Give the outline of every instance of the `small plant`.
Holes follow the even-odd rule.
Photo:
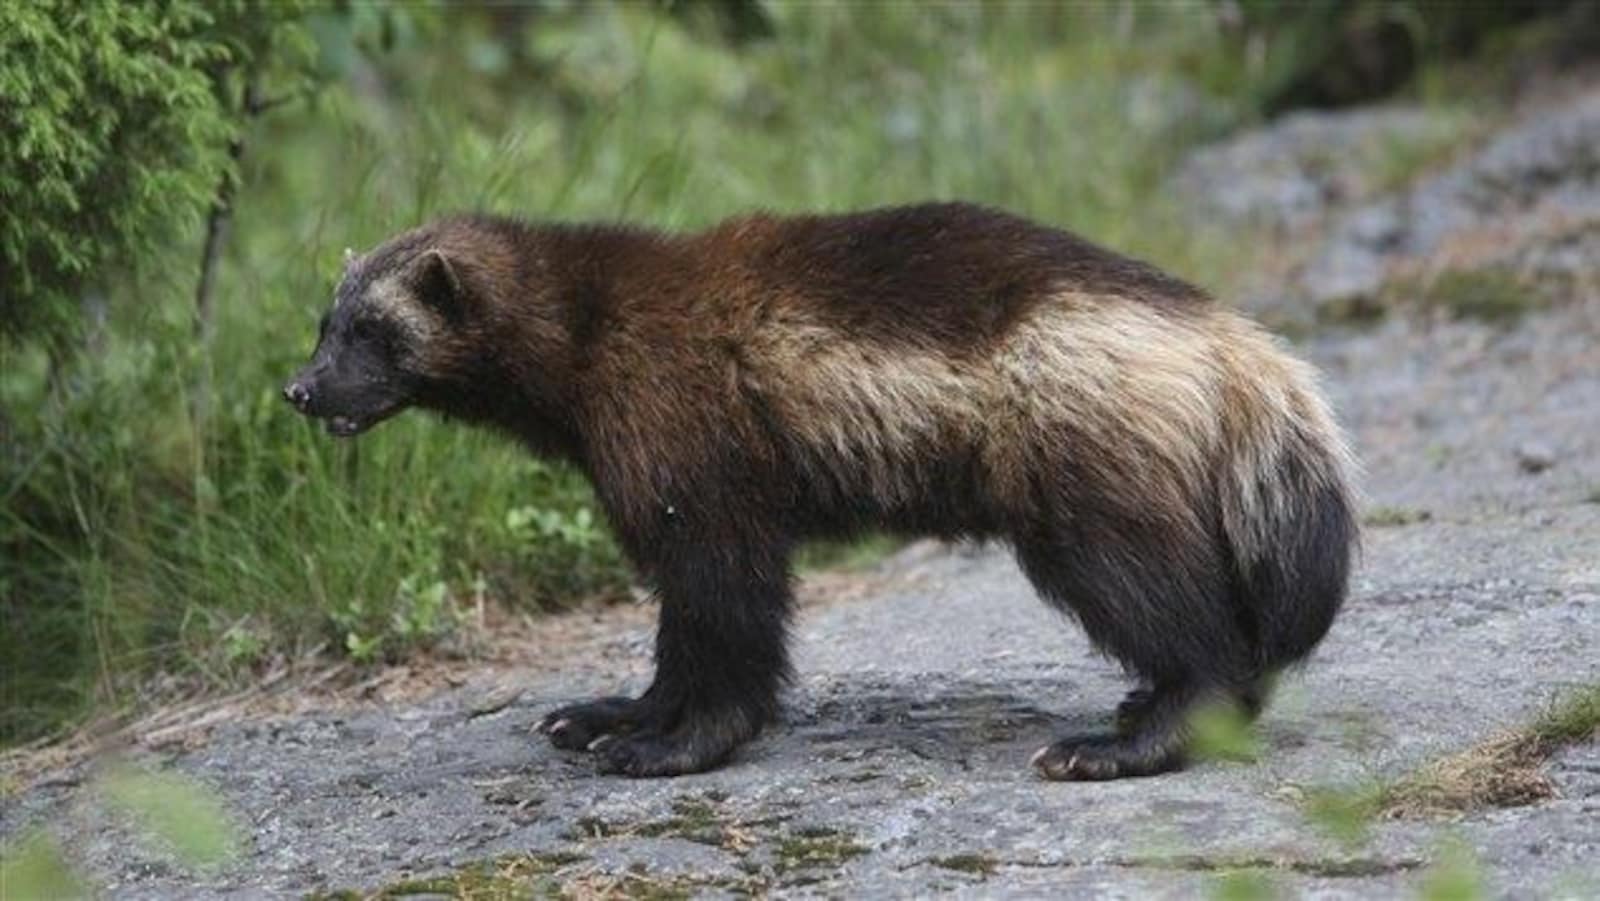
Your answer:
[[[804,544],[796,555],[795,568],[801,571],[828,569],[857,570],[871,566],[903,547],[906,543],[903,539],[889,535],[873,534],[851,541],[815,541]]]
[[[227,628],[221,635],[223,662],[230,666],[248,666],[261,657],[267,646],[267,640],[247,622],[241,621]]]
[[[1209,886],[1209,895],[1212,901],[1271,901],[1284,897],[1286,893],[1266,874],[1256,869],[1242,869],[1219,874]]]
[[[1379,815],[1383,801],[1382,787],[1373,785],[1340,788],[1316,788],[1305,795],[1304,808],[1307,817],[1314,826],[1335,840],[1352,847],[1365,844],[1370,836],[1372,825]]]
[[[933,865],[944,869],[976,875],[985,878],[994,874],[999,869],[999,862],[989,855],[978,853],[964,853],[934,858],[930,861]]]
[[[9,847],[0,849],[0,899],[66,899],[87,898],[92,895],[72,870],[56,841],[42,831],[33,831],[14,841]]]
[[[449,631],[456,624],[455,608],[448,604],[448,586],[445,581],[436,579],[419,586],[417,577],[403,578],[397,590],[396,608],[392,615],[392,632],[401,641],[410,644],[424,644]]]
[[[1458,840],[1445,842],[1436,854],[1435,863],[1424,873],[1418,893],[1419,901],[1481,901],[1489,896],[1480,867],[1470,847]]]
[[[547,484],[562,485],[549,496],[554,503],[516,506],[506,511],[500,528],[519,572],[525,574],[515,593],[532,596],[533,606],[554,606],[564,599],[599,594],[619,594],[628,573],[620,552],[608,531],[585,501],[564,502],[563,494],[585,496],[588,488],[577,491],[562,484],[569,476],[539,464],[538,468]]]
[[[1364,524],[1375,527],[1396,527],[1432,521],[1432,514],[1429,510],[1398,507],[1379,506],[1369,510],[1363,517]]]
[[[1600,685],[1585,685],[1561,697],[1524,728],[1498,734],[1463,751],[1443,757],[1397,780],[1353,787],[1312,789],[1304,794],[1303,805],[1308,819],[1321,830],[1347,845],[1365,844],[1374,822],[1381,818],[1453,816],[1483,807],[1510,807],[1534,803],[1553,795],[1553,787],[1542,767],[1551,754],[1572,743],[1587,740],[1600,731]]]
[[[236,856],[242,844],[241,837],[217,796],[194,781],[174,774],[125,767],[112,770],[99,785],[111,806],[138,819],[152,835],[165,843],[184,863],[201,868],[215,868]]]
[[[235,858],[244,844],[240,832],[218,796],[194,780],[171,772],[157,772],[120,764],[95,781],[95,788],[111,809],[127,816],[140,827],[141,837],[152,839],[160,850],[169,852],[178,863],[197,870],[213,871]],[[56,842],[43,831],[34,830],[0,852],[0,899],[65,899],[93,897],[93,892],[71,865]]]
[[[1190,749],[1197,759],[1248,763],[1256,760],[1260,754],[1260,742],[1251,721],[1237,705],[1229,703],[1218,703],[1200,707],[1190,717]]]
[[[1417,302],[1425,308],[1442,310],[1455,318],[1469,318],[1495,322],[1512,320],[1546,305],[1548,301],[1539,285],[1503,267],[1487,267],[1478,269],[1448,269],[1418,284],[1415,289]]]
[[[1530,730],[1537,739],[1548,745],[1559,746],[1592,738],[1600,728],[1600,683],[1581,687],[1555,701],[1535,720]]]
[[[348,600],[331,611],[330,617],[336,629],[342,634],[343,647],[352,659],[361,664],[398,656],[411,649],[429,646],[448,634],[459,624],[460,612],[450,603],[449,586],[445,581],[429,577],[408,576],[401,579],[394,592],[383,604],[376,604],[360,596]]]
[[[775,866],[780,873],[819,867],[836,868],[857,857],[867,854],[870,850],[841,831],[823,827],[814,827],[800,830],[779,842],[775,851],[776,857]]]
[[[1439,759],[1383,790],[1382,814],[1399,817],[1447,816],[1485,807],[1514,807],[1538,802],[1554,795],[1554,787],[1544,771],[1544,763],[1558,748],[1590,738],[1600,727],[1600,684],[1580,688],[1555,701],[1527,727],[1498,734],[1465,750]]]

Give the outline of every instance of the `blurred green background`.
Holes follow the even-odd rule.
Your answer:
[[[51,735],[94,711],[128,710],[160,698],[150,677],[162,673],[167,695],[228,688],[272,666],[344,656],[366,664],[453,645],[477,604],[534,612],[626,594],[628,575],[581,480],[498,439],[410,415],[353,444],[332,442],[280,402],[278,386],[309,352],[345,247],[364,248],[436,214],[470,208],[537,218],[620,220],[691,229],[746,210],[838,210],[938,198],[999,204],[1148,259],[1224,294],[1250,254],[1250,236],[1199,230],[1164,185],[1174,163],[1194,145],[1296,107],[1341,105],[1394,95],[1477,110],[1496,99],[1450,65],[1525,39],[1565,3],[1014,3],[544,2],[486,7],[179,0],[161,4],[45,0],[0,5],[0,339],[6,363],[0,381],[0,614],[0,745]]]

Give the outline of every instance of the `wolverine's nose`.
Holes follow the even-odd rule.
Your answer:
[[[303,412],[307,409],[311,399],[311,392],[306,385],[298,381],[292,381],[283,388],[283,397],[299,410]]]

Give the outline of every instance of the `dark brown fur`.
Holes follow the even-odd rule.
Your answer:
[[[490,426],[581,467],[592,480],[621,544],[662,600],[656,681],[644,697],[585,703],[553,713],[543,726],[560,748],[600,747],[605,768],[638,776],[683,773],[715,766],[771,719],[787,668],[785,633],[791,601],[788,556],[798,541],[880,528],[912,534],[1007,539],[1045,598],[1074,613],[1095,640],[1149,686],[1125,705],[1121,734],[1059,741],[1035,760],[1050,778],[1103,778],[1159,772],[1182,763],[1188,714],[1200,703],[1235,700],[1253,715],[1273,672],[1302,658],[1325,632],[1342,599],[1354,536],[1341,439],[1306,371],[1252,327],[1182,282],[1057,230],[984,208],[948,203],[839,216],[743,217],[690,236],[602,226],[538,226],[484,217],[451,218],[400,236],[350,265],[313,364],[287,389],[299,407],[349,435],[411,404]]]

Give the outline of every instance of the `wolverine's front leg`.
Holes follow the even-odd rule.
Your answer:
[[[639,699],[605,699],[556,711],[541,725],[558,747],[588,747],[599,753],[601,770],[633,776],[666,776],[708,770],[725,761],[739,745],[754,737],[775,714],[777,691],[788,672],[785,643],[790,597],[786,561],[781,551],[746,545],[733,547],[713,540],[678,543],[642,568],[652,577],[662,601],[656,647],[657,672],[651,688]]]

